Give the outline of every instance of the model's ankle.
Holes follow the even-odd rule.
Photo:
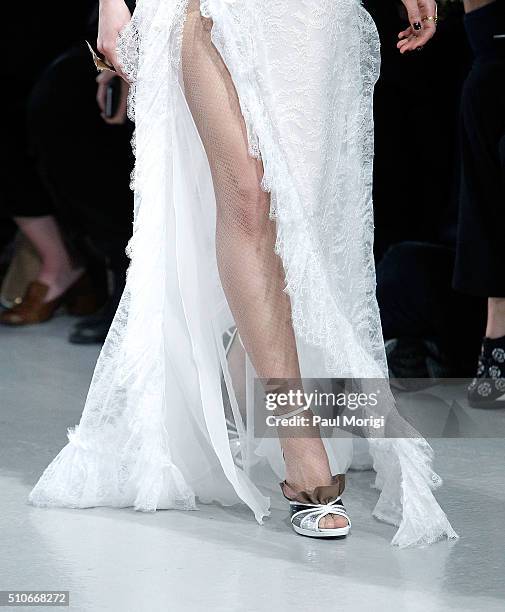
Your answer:
[[[488,298],[488,312],[486,332],[486,337],[492,339],[498,339],[505,336],[505,298]]]

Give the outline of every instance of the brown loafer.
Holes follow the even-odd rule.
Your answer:
[[[45,297],[49,289],[47,285],[38,281],[34,281],[29,284],[22,301],[18,304],[0,314],[0,323],[10,325],[21,325],[41,323],[50,319],[61,304],[63,300],[63,295],[49,302],[44,302]]]
[[[88,274],[84,273],[77,280],[65,293],[51,301],[45,302],[45,297],[49,289],[47,285],[38,281],[31,282],[28,286],[22,301],[0,314],[0,323],[13,326],[17,326],[41,323],[51,319],[60,306],[65,305],[69,314],[79,316],[89,315],[95,312],[103,304],[103,296],[99,297],[94,289],[93,284]]]

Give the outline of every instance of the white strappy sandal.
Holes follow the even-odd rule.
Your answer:
[[[340,497],[338,497],[326,504],[304,504],[294,501],[290,501],[291,515],[291,523],[294,530],[298,534],[310,537],[322,538],[337,537],[344,537],[348,535],[351,529],[351,522],[349,517]],[[338,528],[320,528],[319,525],[321,519],[331,514],[341,516],[347,519],[348,523],[346,526]]]
[[[290,498],[286,493],[286,489],[292,489],[286,482],[281,483],[282,492],[290,504],[291,516],[291,524],[295,532],[304,536],[318,538],[344,538],[351,532],[351,520],[343,504],[341,497],[345,484],[345,479],[343,475],[333,476],[333,485],[317,487],[310,493],[302,491],[296,494],[295,498]],[[349,522],[346,526],[337,528],[319,528],[320,522],[323,518],[332,514],[343,517]]]

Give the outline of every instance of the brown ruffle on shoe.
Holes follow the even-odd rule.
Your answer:
[[[345,474],[339,474],[332,476],[332,485],[319,486],[311,491],[295,491],[286,481],[279,483],[284,497],[290,501],[296,501],[302,504],[327,504],[332,500],[341,496],[345,488]]]

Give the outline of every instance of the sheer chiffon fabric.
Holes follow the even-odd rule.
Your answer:
[[[99,359],[79,425],[69,433],[69,442],[45,471],[29,497],[34,505],[75,507],[112,506],[148,511],[164,508],[195,509],[195,497],[202,502],[247,503],[260,523],[269,512],[269,500],[256,484],[284,481],[284,468],[278,440],[254,440],[250,427],[253,377],[342,377],[387,378],[387,370],[375,293],[371,189],[373,150],[372,91],[379,72],[379,45],[374,23],[357,0],[139,0],[133,19],[120,35],[118,48],[124,69],[132,80],[130,110],[135,121],[135,217],[126,290]],[[457,537],[431,491],[442,482],[431,468],[432,452],[426,441],[415,435],[409,438],[368,440],[380,492],[374,516],[399,527],[392,543],[404,546]],[[354,460],[352,439],[324,440],[332,473],[344,474]]]

